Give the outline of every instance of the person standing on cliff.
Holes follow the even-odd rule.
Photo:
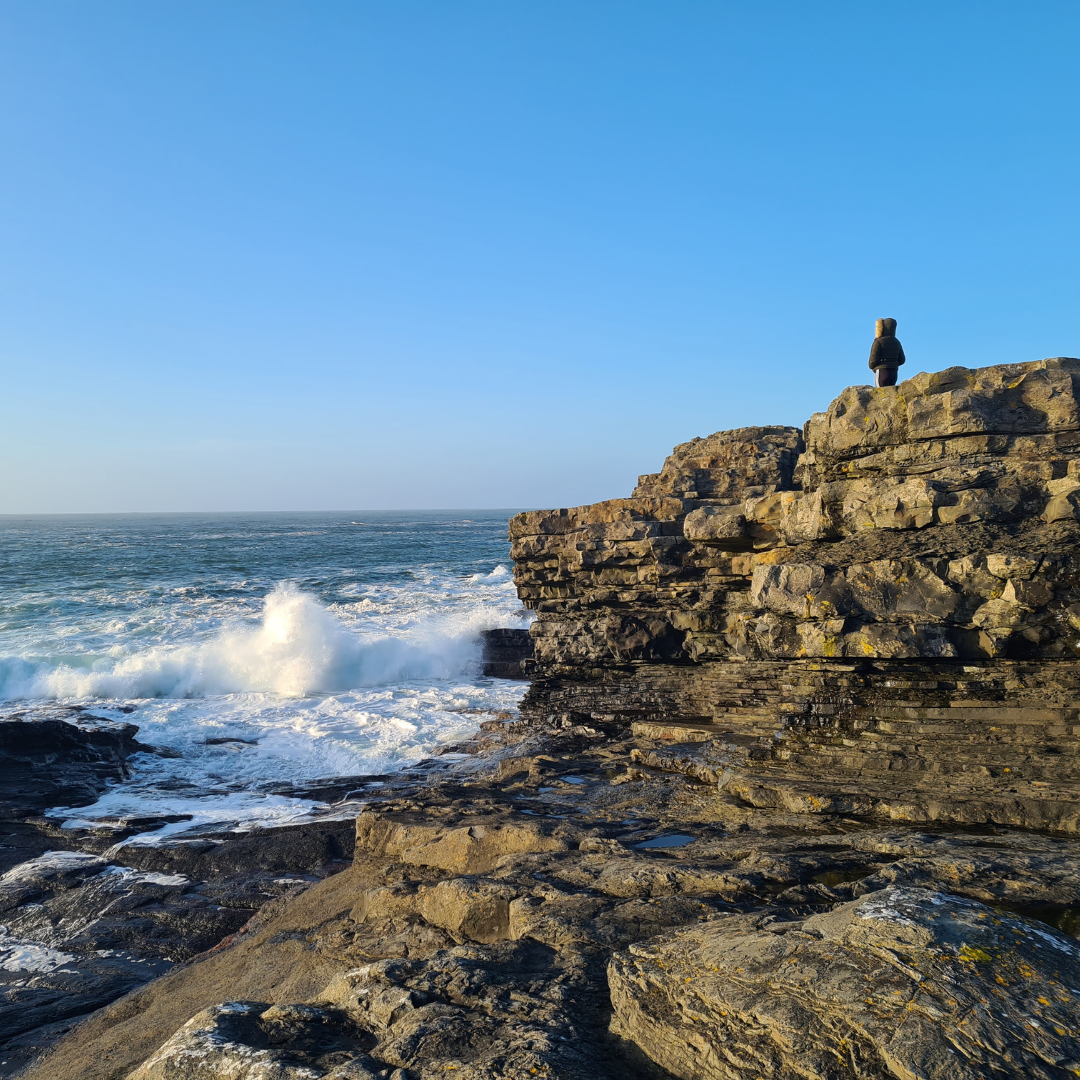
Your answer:
[[[906,362],[906,358],[901,344],[895,336],[896,320],[891,318],[876,319],[876,336],[870,351],[869,366],[875,373],[877,387],[894,386],[897,381],[898,367]]]

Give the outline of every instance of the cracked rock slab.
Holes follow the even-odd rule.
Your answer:
[[[976,902],[925,889],[892,886],[808,918],[781,921],[766,915],[731,915],[634,946],[614,956],[608,969],[616,1032],[632,1040],[662,1067],[683,1080],[898,1078],[904,1080],[989,1080],[994,1077],[1063,1078],[1080,1070],[1080,946],[1036,922],[1004,915]]]
[[[380,1075],[367,1067],[374,1064],[361,1050],[373,1041],[336,1012],[305,1005],[269,1006],[261,1002],[235,1001],[208,1008],[195,1015],[149,1059],[128,1076],[128,1080],[318,1080],[375,1080]]]

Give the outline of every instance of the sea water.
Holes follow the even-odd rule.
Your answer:
[[[79,722],[93,724],[95,717],[136,723],[140,740],[178,755],[136,754],[132,780],[113,786],[92,806],[52,810],[72,826],[158,816],[181,818],[137,838],[147,843],[189,829],[215,824],[240,828],[294,821],[326,808],[288,789],[321,780],[393,772],[471,734],[486,717],[517,707],[525,686],[480,674],[480,630],[530,624],[513,588],[506,531],[510,511],[127,515],[0,517],[0,714],[45,712],[59,704],[85,706]]]

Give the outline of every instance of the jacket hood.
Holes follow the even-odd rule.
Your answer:
[[[876,320],[876,337],[891,336],[895,336],[896,326],[896,320],[892,318],[882,318]]]

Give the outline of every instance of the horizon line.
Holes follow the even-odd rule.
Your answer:
[[[447,507],[409,507],[342,509],[206,510],[151,510],[129,511],[8,511],[0,512],[0,518],[35,517],[145,516],[168,515],[172,516],[226,514],[347,514],[416,513],[510,512],[515,513],[544,507],[485,507],[451,506]]]

